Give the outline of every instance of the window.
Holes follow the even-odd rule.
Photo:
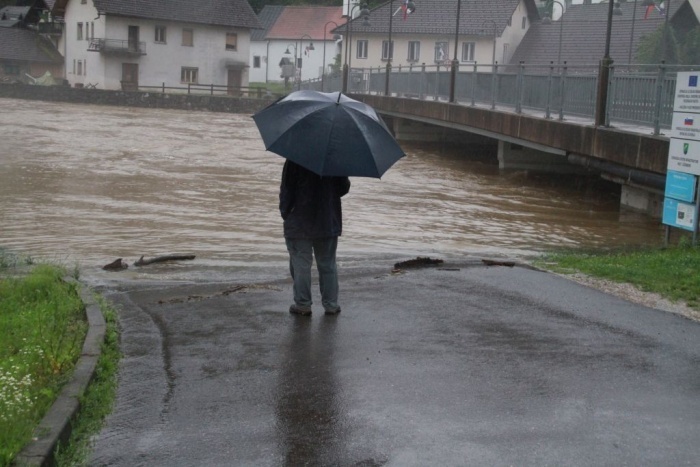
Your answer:
[[[382,60],[389,60],[393,59],[393,41],[389,42],[390,41],[383,41],[382,44]]]
[[[261,68],[261,57],[259,56],[254,56],[253,59],[253,68]]]
[[[462,47],[461,62],[473,62],[475,54],[475,42],[462,42]]]
[[[236,51],[237,49],[237,34],[235,33],[226,33],[226,50]]]
[[[192,47],[193,45],[193,30],[191,29],[183,29],[182,32],[182,46],[187,46]]]
[[[78,22],[77,25],[77,40],[83,40],[83,24],[82,22]]]
[[[94,22],[91,22],[90,25],[90,40],[94,39]]]
[[[358,40],[357,42],[356,53],[356,58],[361,59],[366,59],[368,55],[368,41],[366,40]]]
[[[181,67],[181,83],[198,84],[198,68],[188,67]]]
[[[3,66],[5,75],[19,75],[20,73],[20,69],[18,65],[10,64],[4,64]]]
[[[512,18],[508,18],[507,25],[509,27],[513,26],[512,25]]]
[[[83,62],[82,60],[78,60],[77,63],[77,75],[83,75]]]
[[[522,18],[522,23],[521,27],[522,29],[526,29],[527,23],[527,18],[525,17]]]
[[[165,44],[166,42],[166,26],[157,26],[159,25],[155,26],[155,42]]]
[[[449,45],[446,41],[444,42],[436,42],[435,47],[435,59],[434,57],[435,62],[443,62],[449,60]]]
[[[408,53],[407,60],[410,62],[415,62],[419,61],[420,57],[420,41],[408,41]]]

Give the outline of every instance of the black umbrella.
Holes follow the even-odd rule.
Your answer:
[[[267,150],[275,153],[304,167],[321,176],[359,176],[379,178],[399,159],[405,155],[381,118],[372,107],[336,92],[326,93],[305,90],[291,93],[255,114],[253,118],[259,130]]]

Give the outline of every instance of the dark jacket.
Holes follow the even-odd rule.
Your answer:
[[[350,182],[347,177],[322,177],[288,160],[284,165],[280,190],[280,200],[279,207],[284,223],[284,237],[289,238],[319,238],[340,236],[342,232],[342,214],[340,198],[349,192]]]

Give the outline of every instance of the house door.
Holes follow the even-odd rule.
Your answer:
[[[229,69],[228,72],[227,82],[228,90],[228,94],[230,95],[241,96],[241,86],[242,82],[241,77],[241,70],[235,69]]]
[[[139,26],[128,26],[128,48],[130,52],[139,52]]]
[[[138,64],[134,63],[122,63],[122,78],[121,82],[123,90],[138,90]]]

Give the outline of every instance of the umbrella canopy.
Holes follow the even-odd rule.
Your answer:
[[[381,118],[372,107],[336,92],[326,93],[305,90],[291,93],[252,116],[263,139],[266,149],[298,164],[321,176],[358,176],[378,178],[398,160],[405,155]]]

